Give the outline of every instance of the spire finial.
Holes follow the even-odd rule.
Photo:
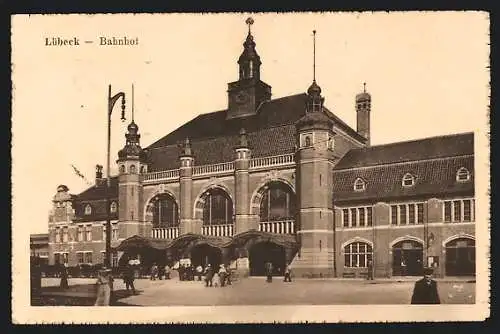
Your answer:
[[[134,85],[132,82],[132,122],[134,122]]]
[[[366,82],[364,82],[363,85],[363,92],[366,93]]]
[[[315,83],[315,48],[316,34],[316,30],[313,30],[313,80]]]
[[[248,26],[248,33],[250,36],[251,32],[251,25],[253,25],[254,21],[252,17],[248,17],[245,22]]]

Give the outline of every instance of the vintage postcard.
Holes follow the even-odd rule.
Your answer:
[[[16,323],[138,323],[347,322],[480,321],[489,317],[489,14],[481,12],[290,13],[63,15],[12,15],[13,147],[13,218],[12,320]]]

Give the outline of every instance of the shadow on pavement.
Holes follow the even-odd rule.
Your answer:
[[[133,304],[128,302],[120,301],[122,299],[135,295],[139,295],[143,293],[143,290],[135,290],[135,294],[130,291],[128,291],[125,289],[121,289],[119,290],[114,290],[112,299],[111,306],[141,306],[139,305]]]

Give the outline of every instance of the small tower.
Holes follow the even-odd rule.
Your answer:
[[[324,111],[323,107],[324,99],[321,95],[321,89],[316,82],[314,70],[313,81],[307,92],[306,113],[296,124],[297,138],[296,165],[297,175],[296,184],[299,207],[297,226],[300,245],[300,256],[296,256],[292,264],[298,276],[323,277],[333,276],[334,249],[333,244],[334,236],[332,191],[333,183],[333,165],[336,158],[333,149],[333,122]]]
[[[147,172],[146,155],[140,145],[140,139],[139,128],[134,120],[133,101],[132,103],[132,122],[127,126],[126,143],[124,148],[119,151],[117,163],[119,167],[119,174],[118,178],[119,186],[119,223],[125,224],[119,224],[119,239],[126,238],[134,235],[149,236],[143,222],[142,211],[143,206],[142,183],[143,174]]]
[[[248,141],[247,134],[243,127],[240,131],[238,139],[238,143],[235,148],[235,159],[234,163],[235,167],[235,194],[236,198],[235,203],[235,234],[258,228],[250,219],[249,176],[249,169],[251,156],[251,152]]]
[[[251,26],[254,22],[253,18],[249,18],[245,21],[248,26],[248,33],[245,41],[243,44],[243,51],[238,60],[239,72],[239,80],[228,84],[228,110],[227,119],[250,116],[255,114],[262,103],[271,99],[271,87],[260,80],[260,72],[261,60],[255,48],[256,44],[253,36],[251,32]]]
[[[181,146],[181,151],[179,156],[180,164],[180,169],[179,173],[180,179],[180,234],[193,233],[200,233],[201,229],[201,223],[196,224],[193,219],[192,201],[193,201],[192,193],[193,183],[192,175],[193,175],[194,156],[191,144],[190,139],[186,138],[184,142]]]
[[[366,92],[366,83],[363,83],[363,92],[356,95],[356,103],[357,125],[357,132],[366,139],[366,146],[370,146],[370,122],[371,100],[371,95]]]

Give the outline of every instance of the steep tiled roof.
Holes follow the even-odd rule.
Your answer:
[[[259,109],[257,115],[246,117],[226,120],[226,110],[200,115],[159,140],[148,147],[149,157],[151,163],[150,170],[154,171],[177,168],[179,152],[178,144],[188,137],[191,139],[195,157],[196,164],[210,164],[234,160],[234,148],[237,143],[238,134],[242,126],[246,129],[254,157],[275,155],[293,152],[295,143],[295,122],[301,118],[305,113],[306,94],[299,94],[277,99],[264,103]],[[361,136],[327,109],[326,112],[342,130],[358,140],[364,140]]]
[[[73,206],[75,210],[75,221],[100,221],[106,219],[106,207],[105,202],[106,184],[104,179],[103,182],[89,188],[74,197]],[[114,201],[118,202],[118,177],[111,177],[110,198],[110,203]],[[87,204],[91,205],[92,210],[90,215],[85,215],[84,211]],[[116,213],[111,213],[111,219],[118,219],[118,214]]]
[[[335,167],[336,170],[342,169],[371,166],[385,164],[410,161],[466,155],[470,155],[474,153],[474,138],[473,133],[464,133],[445,136],[433,137],[410,141],[394,143],[350,150],[338,163]]]
[[[366,168],[347,169],[334,171],[334,184],[333,194],[335,201],[358,201],[379,200],[405,197],[432,196],[460,194],[474,195],[474,159],[471,155],[467,156],[417,161],[399,164],[379,165]],[[456,182],[456,173],[461,166],[467,168],[471,174],[471,179],[467,182]],[[402,187],[402,178],[407,172],[416,177],[415,185],[411,187]],[[354,182],[358,177],[363,179],[366,183],[366,189],[362,191],[354,191]]]

